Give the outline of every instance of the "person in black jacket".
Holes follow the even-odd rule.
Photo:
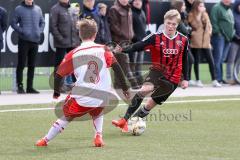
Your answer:
[[[176,9],[180,14],[181,16],[181,20],[177,28],[177,31],[188,37],[190,40],[191,30],[192,30],[190,26],[187,21],[187,18],[188,14],[186,8],[186,4],[190,5],[189,0],[188,1],[188,3],[185,3],[184,0],[176,0],[171,3],[171,7],[172,9]],[[195,82],[191,81],[191,71],[192,65],[194,62],[194,58],[191,52],[191,50],[188,50],[188,73],[189,85],[194,85],[192,84]]]
[[[74,8],[70,6],[69,0],[59,0],[59,2],[54,5],[51,9],[50,14],[50,30],[53,35],[54,39],[54,45],[56,48],[55,58],[54,71],[55,72],[63,59],[66,53],[70,52],[73,49],[79,45],[80,45],[80,39],[78,35],[78,30],[76,26],[78,19],[79,15],[75,14]],[[74,76],[68,76],[66,79],[65,84],[66,90],[71,86],[74,80]]]
[[[141,0],[133,0],[131,3],[132,7],[133,23],[134,36],[132,40],[133,43],[135,43],[142,40],[146,35],[146,16],[142,8],[143,1]],[[141,72],[141,66],[143,62],[144,55],[144,51],[139,51],[141,52],[130,53],[129,55],[130,63],[133,63],[131,64],[130,64],[133,74],[136,78],[139,84],[141,85],[143,82],[143,78]]]
[[[107,5],[103,3],[98,3],[97,8],[98,13],[99,17],[99,31],[98,29],[100,40],[100,44],[105,44],[112,41],[109,25],[106,14],[107,12]]]
[[[83,0],[83,10],[80,16],[80,18],[84,18],[96,20],[94,21],[97,23],[97,27],[100,28],[100,18],[98,14],[97,9],[95,6],[95,0]],[[97,43],[101,43],[99,32],[98,31],[95,41]]]
[[[7,12],[4,8],[0,7],[0,64],[1,62],[1,50],[3,47],[3,32],[6,30],[7,26]],[[0,93],[1,95],[1,91]]]
[[[188,14],[191,10],[192,6],[192,5],[194,1],[195,0],[184,0],[186,5],[186,10]]]
[[[28,93],[39,93],[38,91],[33,88],[34,71],[35,67],[35,63],[36,55],[38,51],[38,46],[41,40],[41,36],[43,32],[45,26],[45,22],[43,16],[41,8],[32,1],[34,0],[24,0],[21,4],[16,7],[13,16],[11,23],[12,28],[18,33],[19,40],[18,41],[18,61],[16,73],[17,81],[17,94],[21,94],[25,93],[25,90],[23,88],[23,82],[22,84],[23,76],[23,72],[25,65],[26,61],[28,62],[27,85],[26,92]]]

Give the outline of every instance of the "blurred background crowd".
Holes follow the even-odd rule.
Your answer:
[[[173,0],[169,2],[172,9],[176,9],[181,15],[182,20],[177,30],[189,38],[190,44],[188,57],[189,61],[189,86],[201,87],[205,86],[201,80],[201,69],[200,64],[204,58],[209,67],[210,82],[213,87],[220,87],[225,84],[232,85],[237,85],[237,81],[234,77],[233,70],[234,65],[240,57],[240,0],[220,0],[207,12],[204,0]],[[150,33],[149,26],[151,16],[150,11],[149,0],[115,0],[111,6],[104,3],[93,0],[82,0],[82,3],[72,3],[68,0],[59,0],[51,8],[49,12],[50,16],[49,31],[53,36],[54,47],[56,48],[54,55],[54,72],[63,59],[64,55],[82,43],[78,35],[78,21],[84,18],[89,18],[95,20],[98,26],[98,34],[95,42],[104,45],[114,42],[118,44],[125,44],[134,43],[141,40]],[[44,29],[46,24],[41,7],[32,0],[23,0],[14,10],[13,15],[9,18],[7,10],[0,6],[0,49],[3,49],[4,34],[9,24],[18,35],[18,41],[17,64],[15,72],[16,77],[14,81],[17,93],[21,94],[28,93],[39,93],[39,91],[33,87],[37,54],[39,45],[44,41]],[[142,85],[144,77],[143,67],[145,51],[128,54],[123,53],[115,55],[131,85],[132,89],[138,89]],[[71,86],[75,79],[72,74],[65,79],[66,87]],[[26,82],[25,84],[23,76],[25,66],[29,67],[26,74]],[[118,79],[114,79],[114,88],[119,88],[119,84]],[[161,32],[162,25],[160,25],[157,32]],[[192,67],[195,78],[192,77]]]

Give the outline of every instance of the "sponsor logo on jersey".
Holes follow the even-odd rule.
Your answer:
[[[171,55],[177,55],[178,53],[178,49],[163,49],[163,52],[165,57],[169,57]]]

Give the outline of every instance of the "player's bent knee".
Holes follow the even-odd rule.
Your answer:
[[[142,87],[139,92],[142,96],[145,96],[150,93],[154,90],[154,85],[150,83],[145,83]]]

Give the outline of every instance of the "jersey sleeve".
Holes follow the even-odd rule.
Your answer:
[[[132,53],[138,51],[146,50],[152,48],[150,47],[154,46],[156,37],[156,34],[151,34],[149,35],[142,39],[144,40],[137,42],[132,45],[128,46],[124,48],[123,47],[123,52],[128,53]]]
[[[113,63],[114,64],[116,61],[116,59],[111,51],[105,51],[105,53],[104,54],[107,66],[107,68],[111,67]]]
[[[73,57],[74,51],[71,51],[67,54],[66,54],[64,58],[58,68],[56,73],[61,76],[63,77],[68,75],[72,73],[73,73],[74,69],[73,64]]]

